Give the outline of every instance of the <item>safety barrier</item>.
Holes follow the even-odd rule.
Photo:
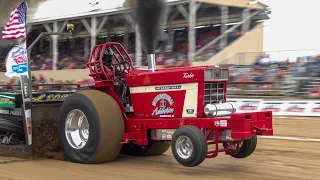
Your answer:
[[[315,83],[310,85],[308,84],[304,85],[300,85],[302,80],[298,79],[294,88],[291,83],[286,87],[282,82],[276,81],[266,81],[258,82],[254,81],[238,82],[228,81],[228,87],[227,92],[228,98],[243,98],[268,99],[272,99],[282,98],[280,99],[290,98],[295,97],[293,98],[298,99],[317,98],[317,96],[310,96],[309,90],[316,90],[316,85],[320,84],[320,80],[316,79],[303,79],[303,81],[313,82]],[[73,90],[77,88],[75,83],[56,83],[54,84],[33,84],[33,90]],[[20,90],[20,85],[0,85],[0,92],[3,92],[15,90]],[[298,89],[298,86],[303,87]],[[318,97],[320,101],[320,96],[318,96]]]
[[[274,100],[270,100],[266,101],[261,99],[228,99],[227,102],[229,102],[236,106],[237,112],[245,112],[266,111],[272,111],[274,116],[310,116],[319,117],[320,115],[320,101],[297,100],[290,101],[282,100],[284,101]]]
[[[244,99],[243,97],[238,99],[234,98],[227,98],[227,102],[230,102],[236,106],[237,112],[243,112],[266,111],[273,111],[273,115],[278,116],[278,115],[283,116],[315,116],[320,117],[320,100],[316,101],[306,100],[281,100],[277,100],[255,99],[250,99],[248,98]],[[33,87],[36,93],[40,94],[34,100],[41,98],[45,98],[41,92],[41,90],[48,91],[49,95],[51,90],[58,90],[63,91],[76,89],[76,84],[34,84]],[[20,85],[0,85],[0,87],[3,92],[18,91],[20,90]]]

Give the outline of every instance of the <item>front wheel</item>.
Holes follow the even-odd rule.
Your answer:
[[[174,132],[173,137],[172,135],[171,147],[173,155],[178,162],[182,165],[188,167],[193,167],[197,166],[202,163],[205,159],[207,154],[208,148],[206,138],[203,132],[198,128],[194,126],[182,126]]]

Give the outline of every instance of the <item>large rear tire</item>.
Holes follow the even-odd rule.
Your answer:
[[[117,157],[120,152],[122,146],[119,142],[123,141],[124,127],[123,115],[120,108],[114,99],[109,95],[97,90],[85,90],[68,97],[64,102],[60,110],[58,130],[59,132],[59,138],[62,149],[65,154],[70,161],[78,163],[92,164],[101,163],[112,161]],[[74,119],[78,122],[74,122],[69,119]]]
[[[170,142],[161,142],[155,141],[157,142],[149,143],[147,146],[143,147],[137,145],[133,145],[127,144],[123,145],[121,153],[124,154],[134,156],[156,156],[161,155],[167,151],[170,147]]]
[[[231,154],[232,157],[240,159],[249,157],[255,150],[257,145],[257,136],[254,136],[250,138],[245,140],[241,143],[239,151],[235,154]],[[232,148],[233,148],[232,146],[230,151],[232,152]]]

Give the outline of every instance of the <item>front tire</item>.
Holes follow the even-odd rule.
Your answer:
[[[112,161],[118,156],[122,146],[119,142],[123,141],[124,127],[123,115],[116,101],[109,95],[97,90],[85,90],[68,97],[64,102],[60,110],[58,130],[59,132],[59,138],[62,149],[65,154],[70,161],[78,163],[92,164],[101,163]]]
[[[202,163],[205,159],[208,151],[208,147],[205,135],[204,134],[200,129],[194,126],[182,126],[174,132],[173,137],[172,135],[171,147],[173,155],[178,162],[182,165],[188,167],[193,167],[197,166]]]

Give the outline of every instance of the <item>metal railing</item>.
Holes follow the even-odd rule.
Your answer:
[[[320,79],[314,78],[293,78],[289,81],[266,81],[258,82],[254,81],[238,82],[229,81],[227,88],[227,94],[228,98],[288,98],[305,99],[307,98],[320,99]],[[38,91],[71,91],[77,89],[76,84],[70,83],[60,84],[33,84],[33,90]],[[15,92],[20,91],[20,85],[0,85],[0,92]]]

